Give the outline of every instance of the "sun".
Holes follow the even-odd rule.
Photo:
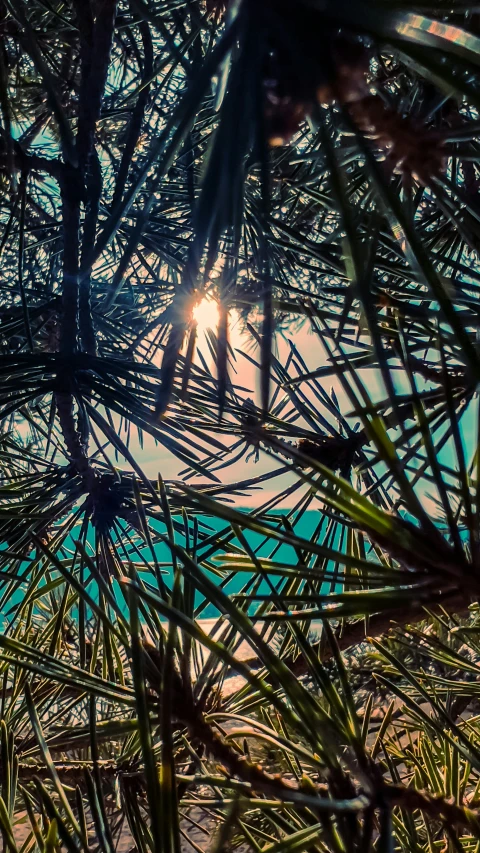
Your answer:
[[[210,297],[204,297],[194,308],[192,312],[192,318],[197,324],[197,330],[202,333],[208,329],[215,329],[218,327],[219,319],[219,312],[218,303]]]
[[[199,337],[199,343],[206,335],[207,331],[212,330],[216,335],[218,332],[219,321],[220,317],[219,304],[217,300],[211,296],[204,296],[193,309],[191,315],[191,319],[197,323],[197,334]],[[235,308],[229,308],[228,313],[228,329],[227,333],[230,344],[234,346],[241,346],[244,341],[244,333],[240,325],[240,318],[238,312]]]

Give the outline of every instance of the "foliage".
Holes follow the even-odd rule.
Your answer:
[[[480,17],[475,3],[398,0],[87,0],[0,0],[0,178],[1,182],[0,383],[0,655],[1,691],[0,830],[9,851],[157,851],[250,849],[256,852],[480,851],[479,642],[480,477],[478,380],[480,376],[479,321]],[[311,371],[294,339],[284,360],[274,344],[301,324],[311,329],[317,369]],[[201,344],[194,309],[207,296],[219,305],[219,322]],[[253,350],[235,353],[230,330],[232,316],[241,317]],[[143,471],[142,442],[158,446],[158,479]],[[241,382],[245,359],[259,372],[259,400]],[[251,511],[242,509],[268,482],[276,490]],[[174,479],[162,478],[162,465],[174,458],[182,472]],[[238,459],[252,467],[249,478],[234,478]],[[261,455],[271,466],[260,473],[252,466]],[[201,620],[210,611],[218,615],[212,627]]]

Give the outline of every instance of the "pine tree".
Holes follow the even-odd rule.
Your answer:
[[[475,3],[417,0],[0,0],[0,425],[0,674],[1,678],[0,825],[5,847],[13,851],[89,850],[176,853],[181,850],[358,853],[480,851],[479,609],[476,570],[480,568],[479,337],[480,18]],[[258,374],[258,398],[241,378],[247,360]],[[240,354],[232,344],[233,317],[251,348]],[[157,454],[159,477],[146,472],[144,442]],[[202,304],[214,319],[213,328],[200,329]],[[295,341],[310,329],[308,358]],[[285,359],[277,348],[281,338],[289,340]]]

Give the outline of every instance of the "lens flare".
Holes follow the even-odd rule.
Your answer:
[[[217,302],[209,297],[204,297],[194,308],[192,312],[192,318],[196,321],[198,331],[202,332],[208,329],[212,329],[216,330],[219,320],[219,311]]]

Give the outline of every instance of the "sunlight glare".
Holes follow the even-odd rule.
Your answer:
[[[204,297],[194,308],[192,312],[192,318],[196,321],[198,332],[203,332],[209,328],[215,330],[217,329],[219,320],[219,312],[218,303],[214,300],[208,297]]]
[[[191,319],[197,323],[197,333],[201,338],[205,336],[207,330],[212,330],[217,336],[220,312],[218,301],[210,296],[204,296],[192,310]],[[228,337],[229,341],[232,346],[242,346],[245,341],[245,333],[240,324],[240,318],[238,312],[235,308],[230,308],[228,314]]]

